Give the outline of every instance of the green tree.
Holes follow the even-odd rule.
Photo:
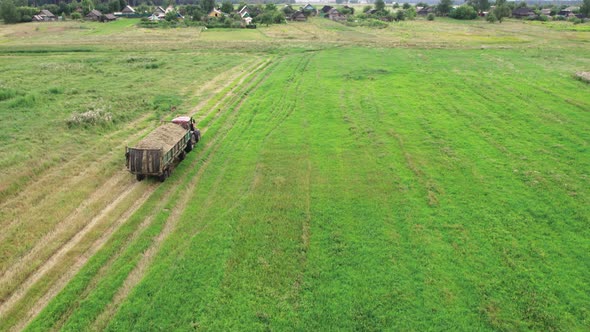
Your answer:
[[[81,6],[83,11],[83,15],[85,16],[89,14],[88,13],[94,9],[94,3],[91,1],[93,0],[82,0]]]
[[[580,8],[580,13],[586,15],[584,16],[590,17],[590,0],[584,0],[583,3]]]
[[[169,22],[176,21],[178,20],[178,13],[176,11],[172,10],[165,14],[165,20]]]
[[[493,13],[497,20],[501,23],[505,17],[509,17],[511,13],[511,11],[505,0],[497,0],[496,2],[496,6],[493,11]]]
[[[477,13],[475,9],[472,6],[468,5],[463,5],[459,7],[452,10],[449,15],[452,18],[462,20],[471,20],[476,18],[477,17]]]
[[[260,23],[268,25],[273,23],[274,16],[272,12],[265,12],[257,16],[257,18]]]
[[[399,10],[395,13],[394,20],[397,21],[401,21],[405,20],[405,12],[403,10]]]
[[[412,20],[416,17],[417,13],[415,7],[411,7],[405,10],[405,15],[406,19],[411,20]]]
[[[229,0],[228,2],[227,0],[223,2],[220,9],[223,12],[229,14],[233,12],[234,10],[233,4]]]
[[[376,0],[374,4],[375,5],[375,9],[379,12],[384,12],[385,10],[385,4],[384,0]]]
[[[294,13],[295,11],[289,4],[288,6],[284,6],[282,10],[285,15],[290,15]]]
[[[18,23],[20,20],[20,16],[13,1],[11,0],[3,0],[0,6],[0,17],[5,21],[3,22],[11,24],[14,23]]]
[[[450,12],[452,8],[453,2],[452,0],[441,0],[439,4],[437,5],[436,10],[437,14],[440,16],[447,16]]]
[[[402,7],[404,9],[408,9],[412,6],[408,3],[404,3]]]
[[[108,5],[109,11],[112,12],[119,12],[123,9],[120,6],[120,1],[118,0],[111,0]]]
[[[267,3],[269,4],[266,4],[264,10],[270,12],[274,12],[278,10],[275,4],[271,3]]]
[[[210,13],[213,9],[215,5],[215,0],[202,0],[201,5],[203,9],[206,13]]]

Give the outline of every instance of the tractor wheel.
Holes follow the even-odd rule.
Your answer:
[[[192,151],[194,147],[194,144],[192,140],[193,139],[189,140],[186,146],[185,151],[185,152],[189,153],[188,152]]]

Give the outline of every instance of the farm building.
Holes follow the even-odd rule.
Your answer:
[[[528,8],[524,7],[526,8],[519,8],[515,9],[512,13],[512,16],[516,18],[523,18],[536,15],[532,9]]]
[[[86,15],[85,19],[93,21],[98,21],[101,19],[102,15],[103,14],[99,11],[97,10],[93,10],[87,15]]]
[[[327,5],[323,6],[320,10],[320,12],[324,14],[325,15],[327,15],[331,9],[335,8],[334,7]]]
[[[327,17],[331,20],[336,21],[344,21],[347,19],[346,15],[344,15],[334,8],[333,8],[327,13]]]
[[[308,19],[302,11],[297,11],[290,16],[290,20],[295,21],[305,21]]]

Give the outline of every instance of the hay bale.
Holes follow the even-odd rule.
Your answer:
[[[575,77],[578,79],[587,83],[590,83],[590,72],[577,72],[576,74],[575,72]]]
[[[186,130],[180,126],[172,123],[168,123],[159,127],[142,140],[137,144],[136,148],[145,149],[158,149],[163,148],[164,152],[169,150],[186,134]]]

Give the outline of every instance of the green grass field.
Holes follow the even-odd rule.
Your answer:
[[[111,25],[73,22],[45,25],[0,26],[0,167],[0,312],[0,330],[128,331],[165,330],[339,330],[584,331],[590,326],[590,148],[590,85],[572,77],[576,71],[590,71],[590,37],[584,25],[550,25],[509,21],[502,24],[445,20],[402,22],[381,30],[348,27],[317,19],[307,22],[237,31],[188,29],[142,30],[123,20]],[[203,131],[203,140],[164,184],[151,180],[138,183],[124,168],[124,146],[131,145],[175,113],[194,115]],[[110,112],[114,121],[96,126],[67,126],[71,114],[99,108]]]

